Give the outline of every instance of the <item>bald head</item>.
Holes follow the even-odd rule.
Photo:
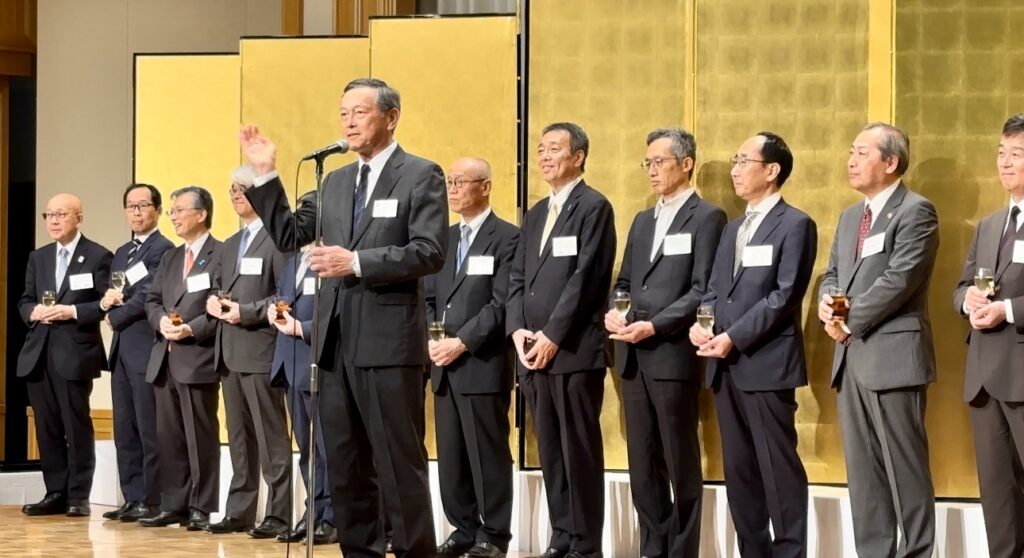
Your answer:
[[[62,244],[70,243],[78,233],[83,219],[83,206],[80,198],[73,194],[67,193],[62,193],[54,196],[47,202],[45,214],[46,227],[50,238]]]
[[[446,180],[448,187],[447,191],[450,210],[462,216],[465,221],[469,221],[486,210],[489,206],[489,197],[491,189],[491,169],[489,163],[483,159],[471,157],[457,159],[451,166]]]

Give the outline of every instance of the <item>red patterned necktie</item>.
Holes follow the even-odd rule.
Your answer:
[[[192,251],[186,246],[186,255],[183,270],[183,280],[187,278],[190,271],[194,264],[194,257]]]
[[[859,230],[856,254],[856,257],[859,258],[861,254],[864,243],[870,232],[872,224],[872,213],[870,207],[866,206],[861,219]]]

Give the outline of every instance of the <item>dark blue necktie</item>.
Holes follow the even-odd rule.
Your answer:
[[[129,251],[128,255],[127,264],[129,267],[133,262],[134,258],[142,243],[139,239],[135,238],[132,241],[132,246]]]
[[[351,234],[354,235],[364,211],[366,203],[366,195],[370,168],[368,164],[363,164],[360,170],[360,175],[355,190],[353,206],[353,213]]]

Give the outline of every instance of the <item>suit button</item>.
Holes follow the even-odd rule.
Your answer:
[[[452,307],[451,303],[448,303],[446,306],[447,309],[451,309]]]
[[[726,302],[728,303],[732,303],[734,301],[730,298],[728,298]]]
[[[534,292],[532,291],[530,291],[529,295],[532,296],[534,296]]]
[[[643,291],[647,291],[648,287],[647,285],[643,285],[641,289]]]

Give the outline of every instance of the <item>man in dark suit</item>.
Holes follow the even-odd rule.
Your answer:
[[[29,329],[17,362],[17,376],[26,379],[29,399],[33,410],[46,494],[40,502],[24,506],[21,511],[28,515],[66,514],[73,517],[90,516],[89,501],[95,464],[95,442],[89,402],[94,380],[107,365],[99,325],[103,315],[99,302],[107,287],[112,256],[108,250],[84,237],[79,230],[84,218],[81,200],[72,194],[59,194],[48,200],[43,217],[52,242],[31,253],[26,271],[25,290],[18,304],[19,313]]]
[[[998,153],[997,168],[1004,190],[1010,194],[1009,205],[981,219],[974,236],[953,301],[955,309],[971,323],[963,399],[969,404],[973,430],[980,490],[990,556],[994,558],[1024,557],[1024,438],[1014,437],[1013,432],[1024,432],[1024,377],[1020,373],[1024,368],[1024,237],[1021,233],[1024,207],[1024,113],[1009,118],[1004,125]],[[980,268],[985,268],[994,282],[994,290],[981,290],[974,284]]]
[[[543,558],[601,557],[604,516],[604,464],[600,417],[608,358],[602,321],[614,260],[616,238],[612,206],[603,195],[585,183],[582,176],[589,147],[588,135],[574,123],[554,123],[545,128],[537,149],[541,176],[552,187],[551,195],[531,208],[525,216],[510,275],[506,331],[511,336],[517,353],[519,382],[536,426],[540,458],[553,533]]]
[[[692,134],[680,129],[659,129],[648,134],[646,155],[642,165],[658,198],[655,207],[638,213],[631,227],[615,289],[630,294],[631,308],[625,317],[613,308],[605,316],[605,327],[615,341],[616,369],[621,377],[623,407],[625,412],[631,490],[640,525],[640,554],[647,557],[696,557],[699,549],[701,504],[703,485],[698,427],[702,364],[687,334],[707,288],[717,246],[727,219],[724,211],[700,199],[691,184],[697,146]]]
[[[492,186],[490,165],[482,159],[464,158],[453,163],[447,178],[449,208],[462,217],[459,223],[450,227],[448,244],[451,248],[441,272],[426,279],[427,320],[443,322],[446,338],[429,343],[434,401],[440,492],[445,515],[456,529],[438,549],[438,557],[471,557],[504,558],[509,543],[513,494],[509,412],[513,379],[505,333],[505,307],[508,291],[508,276],[519,235],[518,228],[494,215],[488,202]]]
[[[217,320],[206,314],[206,300],[211,292],[217,292],[221,243],[209,234],[213,213],[213,201],[208,191],[194,185],[173,192],[169,215],[176,233],[186,243],[165,252],[156,271],[146,301],[147,317],[151,327],[159,334],[153,345],[145,379],[155,386],[159,462],[161,481],[161,512],[154,517],[140,519],[138,524],[148,527],[162,527],[177,523],[185,524],[188,530],[201,530],[209,524],[209,514],[218,507],[219,468],[220,456],[218,408],[219,376],[215,367],[214,348]]]
[[[206,312],[220,321],[215,342],[215,363],[221,376],[232,468],[224,519],[207,527],[208,532],[219,534],[246,531],[254,538],[273,538],[289,530],[291,455],[283,388],[271,385],[270,376],[276,332],[265,319],[267,306],[271,306],[286,256],[276,249],[263,224],[244,195],[244,190],[252,185],[252,171],[243,166],[234,171],[230,193],[233,208],[243,223],[243,228],[225,241],[219,255],[220,288],[231,297],[221,300],[216,292],[207,299]],[[267,507],[262,524],[253,528],[256,519],[261,470],[268,487]]]
[[[901,178],[909,166],[909,140],[903,131],[883,122],[866,125],[852,143],[848,164],[849,185],[866,199],[844,210],[838,223],[828,265],[820,290],[818,315],[828,333],[836,342],[832,372],[832,386],[838,390],[838,409],[843,438],[856,548],[860,556],[931,557],[934,543],[934,493],[930,474],[927,436],[924,427],[927,385],[935,381],[935,359],[928,308],[928,289],[939,244],[936,210],[929,201],[904,186]],[[833,289],[841,289],[846,297],[848,313],[843,320],[833,313]],[[897,547],[897,529],[903,534]]]
[[[745,140],[733,158],[731,174],[737,196],[747,201],[746,215],[726,225],[715,258],[708,291],[701,303],[713,306],[714,330],[710,332],[696,322],[690,329],[690,341],[699,348],[698,356],[708,357],[706,382],[714,394],[722,441],[725,480],[730,510],[736,529],[743,557],[801,557],[806,555],[808,487],[806,473],[797,452],[795,389],[807,383],[800,308],[811,278],[817,247],[817,231],[813,219],[782,200],[780,190],[792,172],[793,157],[783,138],[765,131]]]
[[[111,365],[111,389],[114,419],[114,437],[121,490],[125,501],[121,507],[103,514],[103,518],[128,522],[158,514],[160,499],[159,468],[155,394],[153,386],[144,379],[155,336],[146,319],[145,300],[151,283],[163,253],[174,245],[157,230],[162,201],[159,189],[147,184],[132,184],[124,191],[123,202],[133,239],[119,248],[113,257],[112,272],[124,274],[124,282],[119,289],[108,289],[100,305],[107,312],[106,320],[113,330],[109,361]]]
[[[423,379],[428,361],[422,278],[441,269],[447,246],[447,208],[442,170],[434,163],[407,153],[392,138],[400,116],[399,93],[380,80],[368,78],[350,81],[341,100],[341,129],[360,160],[329,174],[323,189],[323,246],[311,248],[311,267],[321,279],[318,336],[313,345],[319,367],[324,368],[321,405],[325,427],[328,471],[340,545],[347,557],[383,557],[385,542],[380,510],[382,503],[392,523],[395,554],[408,557],[433,556],[436,552],[422,424],[424,409]],[[275,169],[276,148],[252,126],[243,126],[240,132],[241,148],[259,176],[247,195],[279,249],[289,251],[316,240],[316,208],[301,208],[293,214]]]

